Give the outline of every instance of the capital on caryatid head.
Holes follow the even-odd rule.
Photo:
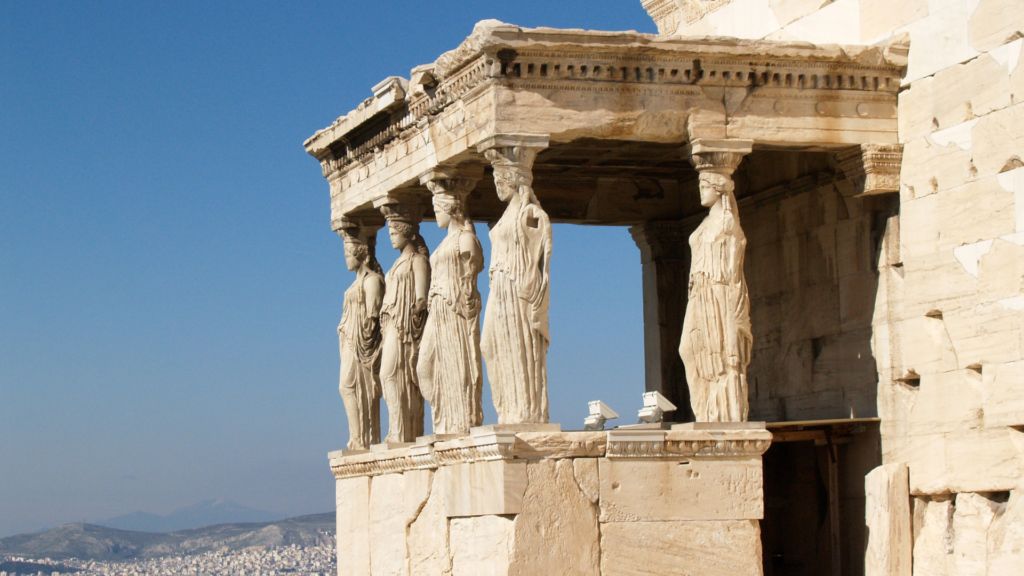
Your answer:
[[[426,186],[433,195],[446,195],[463,198],[469,194],[475,187],[477,183],[483,176],[483,166],[476,165],[461,167],[454,167],[438,166],[420,176],[420,183]]]
[[[385,225],[386,221],[383,217],[374,213],[355,216],[347,215],[342,217],[332,222],[332,229],[344,239],[351,235],[353,230],[359,230],[361,234],[373,234]]]
[[[498,194],[503,201],[509,201],[513,192],[520,190],[524,187],[532,189],[533,175],[532,167],[539,152],[549,145],[549,135],[513,134],[500,134],[489,137],[478,144],[478,151],[483,153],[492,166]]]
[[[690,145],[690,161],[700,173],[711,172],[720,174],[730,177],[737,168],[744,157],[752,152],[753,141],[740,139],[694,139]]]

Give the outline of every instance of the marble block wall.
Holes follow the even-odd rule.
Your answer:
[[[563,575],[620,575],[693,574],[732,576],[762,573],[759,520],[763,515],[761,454],[769,447],[771,435],[763,429],[718,431],[675,430],[497,433],[485,426],[460,439],[358,454],[332,452],[331,465],[337,479],[338,576],[429,575],[469,576],[558,574]]]
[[[1024,66],[1019,66],[1024,48],[1024,7],[1016,0],[681,0],[679,17],[661,19],[664,27],[678,20],[678,34],[804,40],[819,43],[875,44],[906,33],[910,37],[909,65],[898,104],[899,138],[904,147],[898,218],[888,220],[878,263],[879,276],[872,320],[872,346],[879,376],[877,406],[881,424],[885,464],[906,464],[908,489],[912,499],[912,538],[885,537],[890,546],[908,548],[883,552],[869,543],[869,574],[910,574],[909,566],[894,562],[912,550],[914,574],[1019,574],[1024,557],[1024,487],[1024,225]],[[869,498],[868,520],[872,534],[890,534],[894,522],[887,515],[907,513],[886,498]]]
[[[740,201],[740,213],[748,243],[745,269],[751,300],[751,320],[755,349],[748,370],[751,419],[770,421],[815,420],[877,416],[878,373],[871,347],[873,309],[878,282],[877,263],[879,242],[889,215],[895,211],[895,202],[882,197],[857,198],[853,184],[838,175],[826,153],[754,154],[746,159],[736,180],[753,195]]]

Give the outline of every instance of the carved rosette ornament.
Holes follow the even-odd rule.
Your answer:
[[[751,151],[752,142],[748,140],[694,140],[691,149],[691,160],[699,172],[701,204],[709,209],[709,214],[690,237],[691,265],[688,287],[688,297],[680,345],[680,353],[686,372],[693,412],[698,422],[735,422],[748,420],[748,404],[746,370],[751,358],[752,340],[749,312],[749,295],[744,274],[745,236],[740,225],[732,175],[742,158]]]
[[[502,216],[490,231],[492,250],[490,271],[490,296],[483,323],[481,348],[492,390],[494,403],[500,424],[548,423],[546,356],[550,340],[548,319],[550,266],[552,247],[552,230],[549,217],[542,208],[532,188],[532,167],[538,153],[548,145],[548,137],[540,135],[500,135],[490,137],[478,146],[493,167],[497,195],[508,205]]]
[[[899,192],[903,150],[903,144],[864,144],[836,154],[836,158],[839,168],[853,184],[857,194],[869,195]]]
[[[420,389],[426,401],[430,404],[435,434],[468,434],[471,428],[483,424],[482,391],[483,386],[479,322],[482,301],[476,280],[484,265],[482,248],[467,210],[466,198],[482,175],[482,166],[471,169],[435,169],[421,177],[421,181],[431,190],[437,223],[448,232],[430,258],[431,280],[428,298],[428,314],[420,346],[417,368]]]
[[[424,405],[417,379],[416,369],[419,346],[427,315],[427,294],[430,282],[429,250],[418,230],[423,208],[411,204],[396,203],[383,205],[381,211],[387,219],[392,246],[402,252],[385,277],[386,290],[381,308],[382,343],[380,377],[389,416],[389,430],[386,442],[413,442],[424,430]]]

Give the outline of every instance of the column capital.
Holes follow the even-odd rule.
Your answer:
[[[549,146],[549,136],[540,134],[496,134],[483,139],[477,146],[478,152],[483,153],[493,166],[513,166],[530,169],[538,153]]]
[[[853,183],[857,195],[869,195],[899,192],[903,150],[903,144],[863,144],[835,154],[839,169]]]
[[[374,233],[385,225],[385,220],[380,214],[370,213],[369,214],[351,215],[347,215],[332,221],[332,230],[339,234],[342,238],[346,238],[346,234],[351,235],[353,230],[359,230],[358,234]]]
[[[730,176],[739,165],[743,157],[752,152],[753,140],[737,139],[695,139],[690,144],[689,148],[690,160],[699,172],[712,172]]]
[[[422,204],[406,202],[392,202],[384,204],[379,207],[381,212],[386,220],[390,222],[398,221],[413,224],[419,224],[422,220],[424,211],[424,207]]]
[[[688,219],[680,221],[649,221],[633,226],[628,229],[641,253],[642,262],[649,262],[664,259],[681,260],[689,258],[689,251],[688,238],[699,223]]]
[[[483,176],[483,166],[476,165],[462,167],[458,166],[438,166],[421,175],[418,181],[429,189],[434,196],[442,194],[453,196],[465,197],[474,189],[477,183]]]

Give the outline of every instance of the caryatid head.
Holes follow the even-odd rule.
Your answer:
[[[357,270],[365,263],[373,259],[375,251],[376,237],[376,228],[373,228],[372,233],[368,227],[353,226],[340,229],[339,233],[344,240],[346,266],[351,271]]]
[[[401,250],[411,242],[415,242],[419,235],[419,220],[412,207],[404,204],[386,204],[380,208],[388,223],[389,233],[392,245],[396,250]]]
[[[475,184],[477,179],[455,178],[449,178],[426,182],[427,187],[432,193],[432,200],[437,223],[440,228],[448,228],[453,219],[460,224],[468,221],[467,200],[468,194]]]
[[[732,195],[735,188],[735,184],[729,176],[718,172],[706,171],[702,171],[699,176],[699,187],[701,204],[705,207],[712,207],[722,199],[725,198],[728,205],[728,198]]]

